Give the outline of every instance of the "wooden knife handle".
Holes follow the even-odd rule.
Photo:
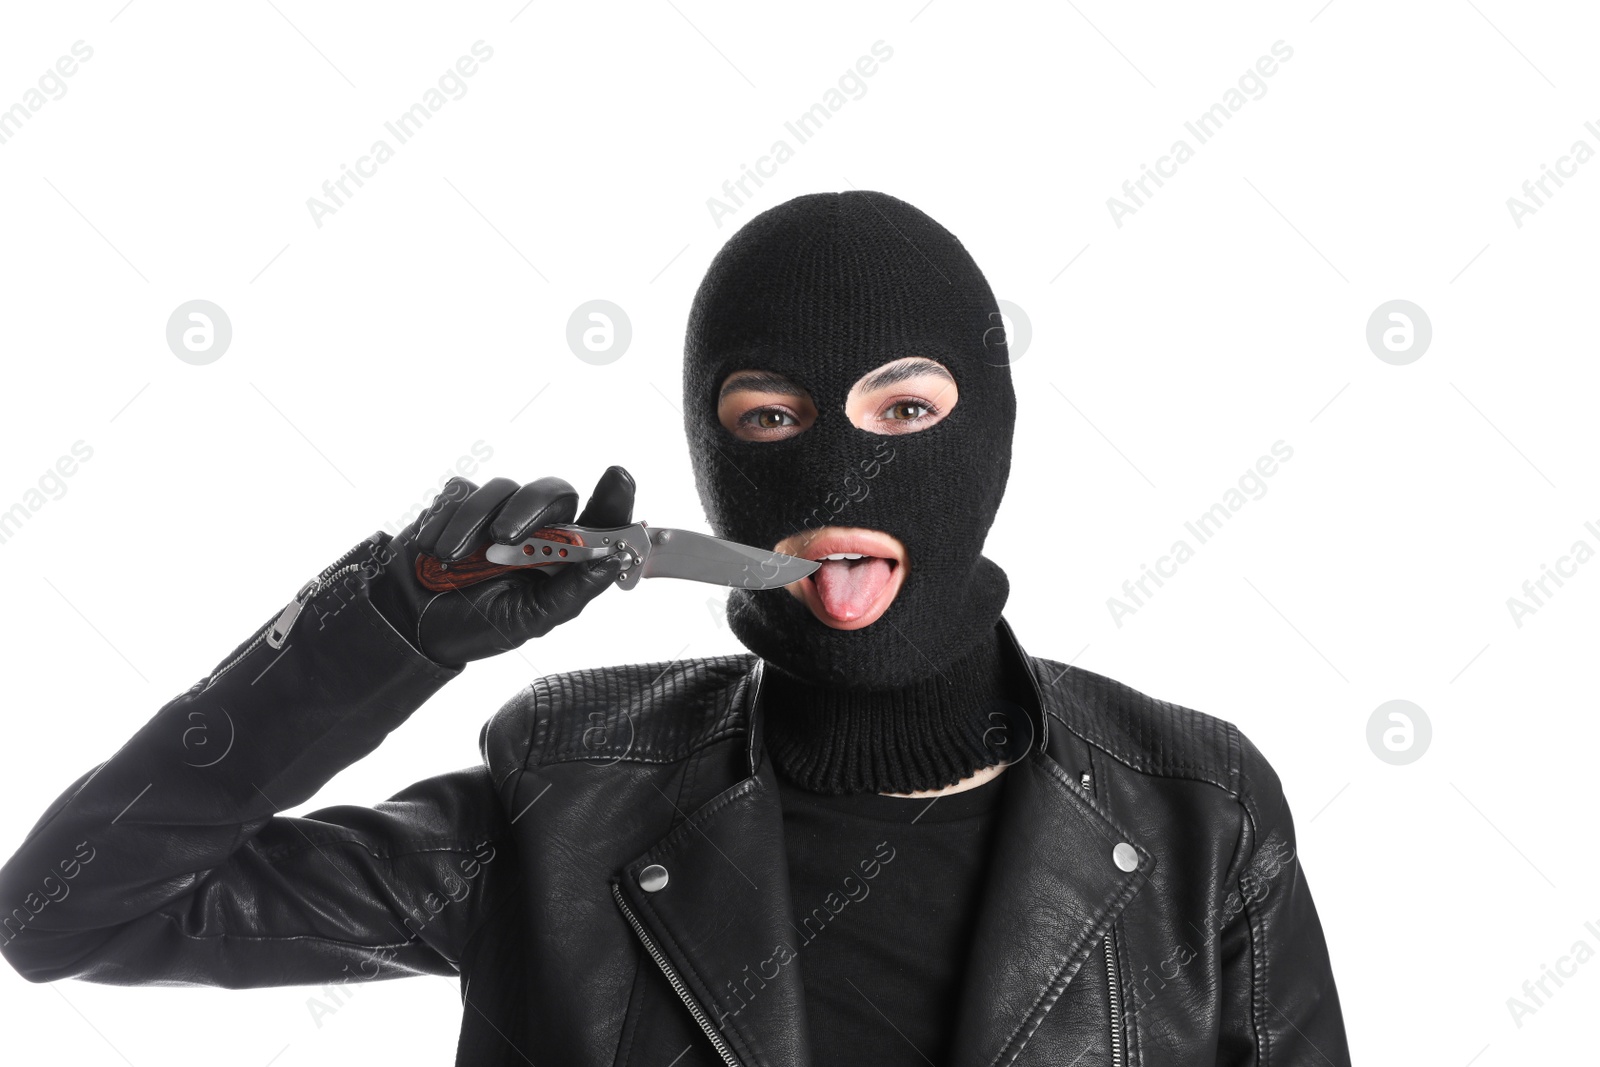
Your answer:
[[[448,563],[424,554],[417,556],[415,571],[418,582],[430,591],[443,592],[470,586],[500,575],[533,567],[543,567],[567,562],[558,549],[546,557],[531,546],[524,545],[529,561],[526,565],[510,566],[489,562],[486,558],[487,544],[460,561]],[[585,543],[579,535],[573,531],[548,528],[540,528],[527,536],[580,547]]]

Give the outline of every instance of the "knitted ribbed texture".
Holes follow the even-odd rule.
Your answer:
[[[1007,689],[998,633],[992,629],[970,654],[907,686],[890,690],[857,690],[817,686],[775,669],[769,670],[760,693],[766,749],[780,775],[804,789],[821,794],[906,793],[945,787],[1000,761],[1000,753],[984,740],[993,723],[989,714]]]

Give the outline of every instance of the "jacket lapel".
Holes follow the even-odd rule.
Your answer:
[[[622,869],[614,886],[626,909],[638,920],[646,947],[676,989],[721,1053],[746,1066],[810,1067],[803,992],[795,951],[800,939],[792,923],[791,895],[777,784],[769,762],[760,759],[759,739],[752,735],[745,751],[753,772],[691,813],[652,848]],[[652,866],[666,870],[666,886],[651,891],[661,876],[645,877]],[[759,686],[759,668],[749,701]]]
[[[1125,905],[1141,888],[1154,861],[1137,843],[1117,830],[1046,753],[1037,750],[1010,768],[979,918],[976,926],[954,1042],[953,1067],[1005,1066],[1013,1061]],[[1113,860],[1113,850],[1122,842],[1132,845],[1139,865],[1124,873]]]
[[[982,908],[975,930],[954,1042],[953,1067],[1002,1067],[1013,1062],[1125,906],[1147,881],[1155,859],[1087,795],[1047,751],[1049,733],[1038,681],[1007,624],[1001,623],[1002,633],[1019,669],[1026,672],[1033,706],[1027,709],[1036,744],[1005,772],[1007,782],[989,863]]]

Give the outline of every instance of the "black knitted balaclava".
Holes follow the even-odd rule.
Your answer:
[[[764,548],[804,529],[830,525],[874,528],[896,536],[908,550],[908,573],[897,597],[880,620],[854,632],[831,629],[788,593],[734,590],[727,609],[732,630],[749,649],[803,683],[843,690],[891,690],[926,680],[991,640],[1009,589],[1003,572],[980,552],[1006,486],[1015,409],[1005,338],[996,301],[980,269],[953,234],[912,205],[881,192],[853,191],[800,196],[750,219],[719,252],[696,293],[686,335],[683,409],[699,494],[717,535]],[[880,436],[853,426],[843,408],[852,385],[867,372],[907,355],[931,358],[946,366],[958,385],[959,399],[943,420],[919,433]],[[740,369],[778,372],[809,392],[819,414],[809,430],[781,441],[748,442],[731,435],[717,420],[718,392],[727,375]]]

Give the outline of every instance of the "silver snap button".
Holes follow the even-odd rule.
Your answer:
[[[640,871],[638,878],[639,885],[646,892],[653,893],[658,892],[665,888],[669,881],[669,873],[663,865],[653,864],[647,866]]]
[[[1120,871],[1127,872],[1132,872],[1138,867],[1139,859],[1137,852],[1133,846],[1125,841],[1116,845],[1112,852],[1113,861]],[[663,885],[666,872],[663,871]]]

